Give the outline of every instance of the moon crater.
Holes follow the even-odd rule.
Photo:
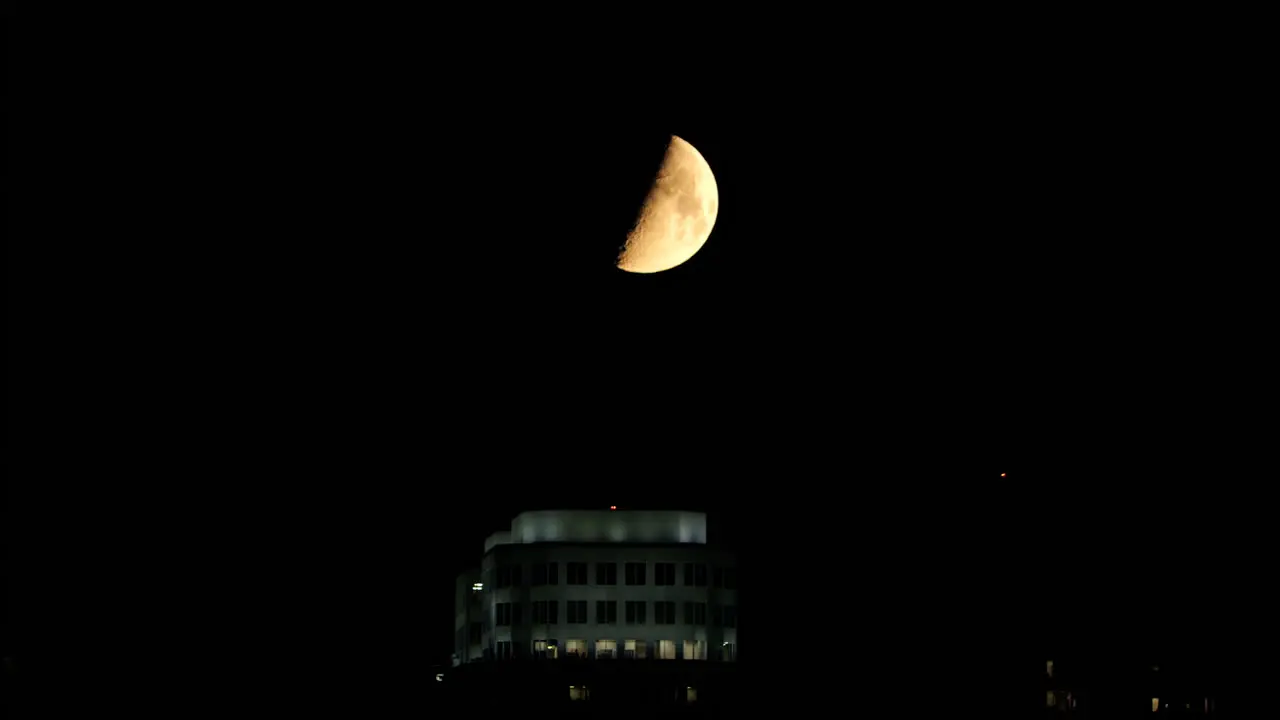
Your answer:
[[[618,256],[617,267],[628,272],[643,273],[659,272],[678,266],[693,256],[707,240],[714,226],[718,207],[718,192],[714,176],[707,162],[693,146],[677,136],[672,136],[656,178],[642,206],[636,221]]]

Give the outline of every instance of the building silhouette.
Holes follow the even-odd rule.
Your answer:
[[[496,532],[485,541],[480,565],[458,576],[455,591],[455,660],[461,664],[521,660],[564,661],[584,660],[599,661],[679,660],[733,662],[738,654],[737,569],[733,555],[707,544],[706,515],[693,512],[602,509],[532,511],[518,515],[508,531]]]

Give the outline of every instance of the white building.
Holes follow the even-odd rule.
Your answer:
[[[480,568],[461,575],[456,583],[455,650],[459,662],[520,657],[559,659],[572,655],[601,660],[620,658],[734,660],[737,649],[737,571],[732,557],[707,545],[705,514],[679,511],[527,511],[514,519],[509,532],[497,532],[486,540]]]

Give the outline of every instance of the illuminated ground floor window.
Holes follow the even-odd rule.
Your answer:
[[[705,641],[692,641],[686,640],[684,643],[684,659],[692,659],[703,660],[707,659],[706,654],[706,645]]]
[[[585,657],[587,653],[587,645],[585,639],[568,639],[565,644],[565,651],[568,656],[572,656]]]
[[[646,656],[646,645],[644,640],[624,640],[624,657],[631,659],[644,659]]]
[[[601,639],[596,641],[595,655],[597,659],[614,659],[616,651],[616,641],[611,639]]]
[[[676,659],[676,646],[675,641],[669,640],[661,640],[658,644],[658,648],[657,659]]]

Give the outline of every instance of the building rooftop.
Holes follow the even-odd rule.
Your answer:
[[[522,513],[512,520],[511,530],[494,533],[486,539],[484,549],[487,554],[496,545],[559,542],[675,543],[707,544],[706,517],[704,513],[681,511],[615,510],[541,510]]]

